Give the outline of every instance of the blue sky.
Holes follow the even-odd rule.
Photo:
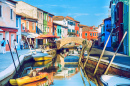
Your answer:
[[[90,26],[94,25],[97,26],[102,23],[102,21],[103,19],[108,17],[109,4],[110,0],[14,0],[17,1],[23,1],[34,6],[42,9],[46,11],[55,15],[56,16],[69,16],[73,18],[78,21],[80,21],[80,24],[82,24]]]

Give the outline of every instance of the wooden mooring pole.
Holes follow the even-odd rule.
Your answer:
[[[115,53],[112,58],[110,63],[107,68],[104,74],[107,74],[108,71],[116,55],[124,39],[127,33],[127,31],[126,31],[118,47]]]
[[[26,40],[30,49],[31,53],[32,53],[30,45],[27,39],[27,38],[26,36]]]
[[[100,56],[99,60],[94,71],[94,76],[96,74],[99,64],[105,51],[107,45],[111,35],[112,35],[113,29],[112,29],[110,34],[107,40],[103,50],[101,55]]]

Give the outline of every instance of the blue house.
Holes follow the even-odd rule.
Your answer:
[[[105,38],[104,47],[105,45],[107,40],[110,34],[111,33],[107,31],[112,28],[110,27],[111,25],[111,17],[108,18],[104,19],[104,26],[105,30],[104,28],[105,32]],[[111,39],[112,41],[111,36],[106,47],[111,47]]]
[[[20,44],[19,43],[21,40],[21,16],[17,15],[16,16],[16,27],[18,28],[18,32],[16,34],[16,39],[18,44],[17,47],[18,51],[20,48]]]

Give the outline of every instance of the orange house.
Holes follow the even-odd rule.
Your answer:
[[[49,35],[53,35],[53,16],[55,15],[48,13],[48,17],[47,22],[48,30],[49,32],[48,33]]]
[[[29,36],[31,37],[27,37],[31,34],[29,33],[34,34],[36,34],[36,25],[37,19],[31,17],[24,13],[21,13],[16,15],[22,16],[21,17],[21,29],[22,39],[26,42],[27,42],[26,38],[26,36],[30,44],[31,44],[35,43],[33,42],[36,41],[36,38],[34,37]]]
[[[96,27],[91,26],[93,27],[85,26],[87,27],[83,27],[82,32],[82,38],[89,40],[98,40],[98,37],[97,39],[98,35],[98,31],[94,28]]]
[[[75,21],[75,29],[76,37],[79,37],[79,23],[81,22]]]

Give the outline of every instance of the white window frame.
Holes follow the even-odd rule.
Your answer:
[[[26,29],[29,30],[29,21],[27,21],[26,22]],[[27,22],[28,22],[28,28],[27,26]]]
[[[32,30],[35,30],[35,24],[36,23],[32,22]]]
[[[22,23],[22,30],[25,30],[25,23]]]
[[[13,19],[13,9],[11,9],[10,10],[10,18],[12,21]],[[11,18],[11,10],[12,10],[12,20]]]
[[[46,21],[47,19],[47,14],[46,16]]]
[[[1,5],[1,14],[0,18],[2,18],[2,12],[3,14],[2,10],[3,12],[2,8],[3,8],[1,4],[0,7]]]

